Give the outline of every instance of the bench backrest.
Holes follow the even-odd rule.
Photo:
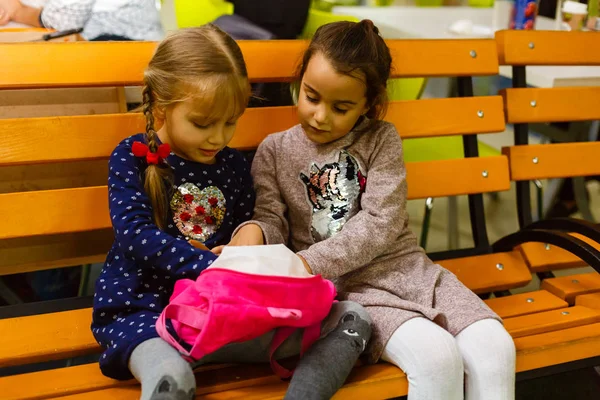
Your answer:
[[[52,168],[57,165],[73,166],[76,171],[80,162],[99,159],[103,166],[100,171],[80,170],[68,179],[58,179],[53,187],[40,190],[34,185],[0,194],[2,225],[0,232],[0,248],[7,257],[0,257],[0,274],[72,265],[79,263],[102,261],[113,239],[108,212],[105,163],[112,149],[126,136],[143,131],[145,122],[140,114],[131,114],[14,119],[0,120],[0,170],[17,166],[30,165],[47,173],[46,179],[53,179]],[[144,42],[128,43],[105,43],[18,44],[0,45],[0,53],[8,55],[2,62],[3,73],[0,77],[0,89],[119,86],[124,85],[140,85],[143,71],[157,44]],[[502,132],[505,127],[501,96],[420,100],[391,103],[386,119],[394,123],[403,139],[451,135],[462,135],[476,141],[474,134]],[[388,42],[395,60],[394,77],[463,77],[468,85],[471,76],[496,75],[498,70],[495,41],[491,40],[429,41],[397,40]],[[485,193],[509,189],[508,164],[505,156],[477,158],[476,147],[470,158],[412,163],[407,164],[409,195],[411,199]],[[241,46],[252,82],[291,81],[295,67],[307,43],[302,41],[241,42]],[[294,107],[250,108],[240,120],[232,148],[254,149],[268,134],[286,129],[297,123]],[[104,179],[102,183],[85,179],[91,174]],[[36,54],[35,59],[19,57],[23,54]],[[265,57],[274,53],[278,57]]]
[[[517,203],[520,224],[523,228],[532,222],[530,191],[530,181],[554,178],[580,177],[600,174],[600,164],[597,159],[600,152],[600,142],[578,141],[582,138],[569,138],[575,142],[533,145],[528,143],[529,124],[596,120],[600,120],[600,87],[572,87],[530,88],[526,87],[527,66],[600,66],[600,33],[577,32],[511,31],[501,31],[496,34],[500,64],[513,67],[513,88],[502,91],[507,121],[515,126],[515,145],[503,149],[503,153],[509,157],[511,180],[517,181]],[[581,265],[576,256],[555,247],[546,246],[542,243],[529,243],[522,246],[533,271],[544,271],[555,268],[565,268]]]

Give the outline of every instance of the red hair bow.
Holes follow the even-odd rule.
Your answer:
[[[156,152],[151,152],[148,145],[142,143],[138,141],[133,142],[132,150],[133,154],[138,157],[144,157],[145,155],[148,164],[153,164],[157,165],[165,159],[167,158],[170,153],[170,147],[167,143],[159,145]]]

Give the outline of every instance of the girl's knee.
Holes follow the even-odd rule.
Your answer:
[[[516,358],[516,350],[513,339],[500,322],[491,319],[480,321],[467,328],[457,336],[457,342],[464,360],[465,368],[469,370],[476,370],[478,374],[490,377],[504,375],[505,373],[514,374]]]
[[[327,317],[323,322],[322,329],[322,334],[325,335],[335,329],[346,316],[351,315],[352,319],[366,323],[370,326],[372,322],[371,318],[366,309],[358,303],[350,301],[339,301],[341,302],[334,303]]]
[[[437,380],[444,379],[458,379],[462,376],[464,371],[462,357],[454,337],[449,333],[434,323],[423,318],[415,318],[408,321],[395,332],[386,346],[383,356],[386,361],[390,361],[404,369],[408,376]]]
[[[464,369],[462,357],[452,337],[451,336],[446,340],[431,343],[431,352],[423,355],[423,359],[421,363],[418,364],[421,366],[419,373],[430,376],[439,377],[447,376],[452,377],[462,375],[464,373]]]
[[[351,301],[340,301],[340,302],[333,304],[332,311],[336,308],[336,312],[339,316],[347,313],[352,312],[359,316],[363,320],[371,324],[372,322],[370,315],[364,307],[358,303]]]

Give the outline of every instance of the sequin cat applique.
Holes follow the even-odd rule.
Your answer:
[[[191,183],[186,183],[179,186],[175,192],[170,203],[171,208],[173,212],[173,218],[176,225],[181,233],[188,238],[204,242],[217,232],[223,221],[226,211],[226,201],[224,196],[219,188],[212,186],[202,189]]]
[[[309,177],[302,172],[299,177],[306,187],[308,199],[313,211],[311,225],[313,239],[317,242],[333,236],[340,231],[349,218],[356,214],[359,210],[360,195],[364,190],[366,183],[366,177],[361,172],[357,160],[344,150],[339,153],[338,162],[329,163],[320,168],[314,163],[310,166]]]

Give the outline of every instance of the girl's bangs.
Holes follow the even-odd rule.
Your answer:
[[[247,107],[250,95],[250,87],[247,79],[243,77],[232,76],[231,74],[218,74],[193,83],[190,92],[190,96],[198,107],[204,111],[203,114],[209,120],[214,121],[223,119],[230,120],[237,120],[243,113]]]

